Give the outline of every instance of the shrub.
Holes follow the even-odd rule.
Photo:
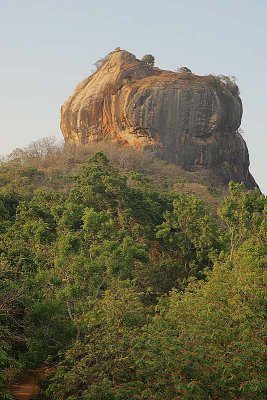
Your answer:
[[[154,56],[150,54],[146,54],[148,55],[144,55],[141,61],[145,64],[152,66],[154,66],[155,60]]]
[[[182,73],[186,72],[187,73],[192,73],[192,71],[187,67],[180,67],[182,68],[178,68],[177,72]]]

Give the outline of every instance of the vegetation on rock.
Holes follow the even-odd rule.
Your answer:
[[[145,55],[144,55],[141,61],[146,64],[152,66],[154,66],[155,61],[155,57],[153,55],[149,54]]]
[[[181,72],[180,73],[184,72],[188,73],[192,73],[192,71],[187,67],[182,67],[178,68],[177,72]]]

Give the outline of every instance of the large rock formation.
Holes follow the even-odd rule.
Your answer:
[[[227,184],[229,180],[242,181],[249,187],[257,186],[249,171],[249,158],[246,144],[238,131],[242,115],[242,105],[237,86],[230,81],[225,83],[220,79],[213,76],[198,76],[191,73],[166,71],[144,64],[129,52],[120,50],[112,52],[98,70],[79,84],[70,98],[63,104],[61,112],[61,127],[65,140],[86,145],[89,141],[110,138],[126,145],[132,145],[139,148],[155,150],[159,156],[168,161],[173,162],[189,171],[201,171],[206,176]]]

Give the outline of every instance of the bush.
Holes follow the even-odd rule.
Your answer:
[[[182,73],[186,72],[187,73],[192,73],[192,71],[187,67],[180,67],[182,68],[178,68],[177,72]]]
[[[239,96],[240,93],[239,88],[236,83],[236,78],[233,76],[217,75],[219,76],[211,75],[210,76],[212,79],[212,84],[217,88],[225,90],[229,92],[233,95],[235,96]]]
[[[152,66],[154,66],[155,60],[154,56],[150,54],[146,54],[148,55],[144,55],[141,61],[145,64]]]

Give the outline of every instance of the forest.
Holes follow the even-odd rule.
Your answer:
[[[45,140],[26,149],[18,149],[0,161],[0,396],[4,400],[13,399],[11,389],[14,382],[29,371],[39,372],[40,400],[142,400],[266,399],[267,389],[266,371],[267,241],[267,197],[258,189],[246,190],[243,184],[230,182],[228,191],[213,186],[207,192],[215,198],[212,202],[185,189],[190,179],[170,173],[168,178],[159,179],[159,172],[152,174],[155,166],[162,171],[172,168],[156,160],[126,157],[123,151],[109,155],[105,148],[98,151],[70,150],[51,141]]]

